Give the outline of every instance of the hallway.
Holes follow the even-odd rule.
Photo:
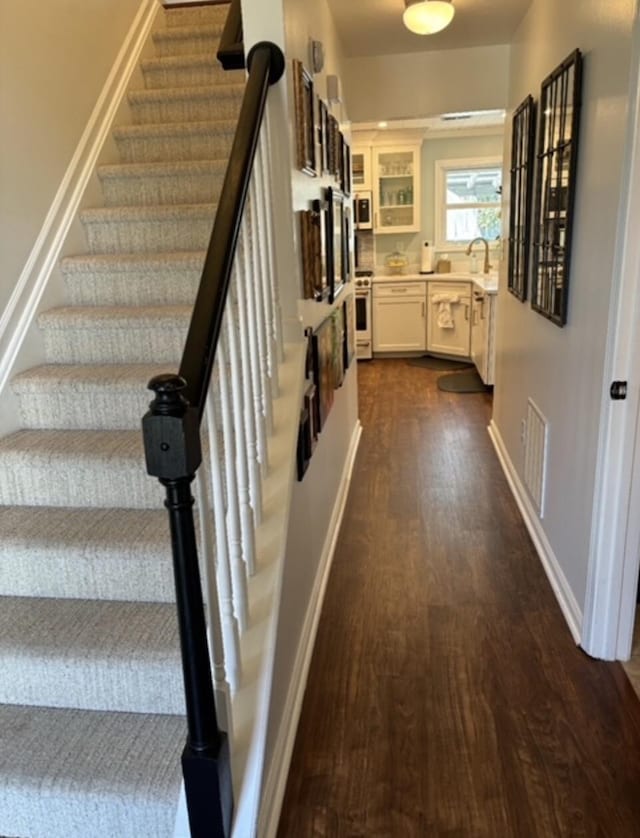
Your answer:
[[[323,608],[280,823],[279,838],[421,838],[427,836],[502,838],[537,836],[607,836],[625,838],[640,834],[640,705],[620,666],[593,661],[575,647],[504,478],[486,430],[491,414],[490,396],[441,393],[436,386],[437,373],[396,360],[359,364],[360,412],[364,432]]]

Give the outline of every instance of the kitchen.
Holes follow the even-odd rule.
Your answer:
[[[485,385],[494,384],[497,271],[501,253],[501,189],[504,112],[447,114],[429,119],[352,125],[352,159],[355,229],[355,271],[358,359],[429,355],[471,360]]]

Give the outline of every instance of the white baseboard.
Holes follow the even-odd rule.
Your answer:
[[[137,64],[159,8],[156,0],[141,0],[139,8],[100,94],[47,214],[45,220],[0,320],[0,393],[4,388],[12,371],[26,333],[37,312],[39,304],[52,271],[60,255],[61,250],[103,146]]]
[[[303,627],[298,645],[293,671],[282,717],[282,723],[275,742],[270,766],[265,782],[262,796],[263,804],[260,815],[258,830],[259,838],[274,838],[277,830],[305,689],[326,588],[350,486],[356,456],[363,427],[358,420],[353,432],[339,487]]]
[[[492,419],[488,429],[489,434],[511,490],[563,614],[576,644],[580,645],[583,616],[565,575],[555,555],[520,477],[516,471],[497,426]]]

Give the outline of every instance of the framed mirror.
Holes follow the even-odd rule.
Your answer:
[[[565,325],[567,317],[572,226],[575,194],[581,97],[582,59],[580,51],[576,50],[543,81],[541,89],[537,163],[537,179],[534,226],[532,289],[532,308],[559,326]]]
[[[511,178],[510,193],[509,250],[508,290],[521,301],[526,301],[529,269],[532,192],[534,165],[535,131],[535,103],[532,96],[528,96],[514,112],[512,120],[512,140],[510,174]]]
[[[347,279],[344,242],[345,234],[345,212],[344,197],[341,192],[329,186],[325,191],[327,209],[326,216],[326,259],[329,294],[328,300],[331,304],[342,289]]]

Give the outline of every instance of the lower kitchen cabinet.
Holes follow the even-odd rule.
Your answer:
[[[467,282],[442,282],[429,282],[428,302],[427,349],[431,352],[452,356],[470,357],[471,339],[471,284]]]
[[[402,284],[396,280],[388,285],[382,284],[374,285],[373,294],[373,352],[403,352],[424,351],[426,347],[426,289],[424,281]]]
[[[495,311],[496,297],[480,291],[474,291],[472,309],[471,344],[471,358],[476,367],[481,378],[486,385],[493,385],[494,381],[495,351]]]

